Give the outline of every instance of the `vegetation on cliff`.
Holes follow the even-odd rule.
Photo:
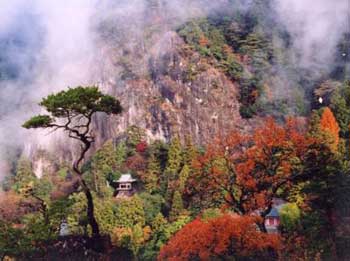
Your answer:
[[[198,17],[179,24],[167,20],[157,12],[161,1],[145,1],[152,7],[140,32],[133,38],[132,26],[116,25],[107,19],[96,29],[111,46],[118,40],[118,47],[102,49],[109,57],[104,62],[112,82],[111,95],[104,94],[95,86],[71,88],[48,96],[39,103],[45,113],[33,117],[23,124],[24,128],[60,131],[77,144],[60,144],[61,151],[20,151],[10,154],[12,173],[4,179],[0,199],[0,259],[87,260],[335,260],[346,260],[350,244],[350,172],[350,88],[347,53],[349,36],[345,34],[334,51],[339,57],[330,64],[330,70],[316,75],[312,68],[302,68],[290,57],[291,37],[282,25],[265,15],[270,11],[270,0],[256,0],[248,10],[231,9]],[[15,78],[16,74],[5,76],[0,57],[0,79]],[[38,176],[37,169],[38,161],[46,161]],[[130,181],[126,184],[120,184],[125,177]],[[135,46],[127,44],[131,39],[135,41]]]

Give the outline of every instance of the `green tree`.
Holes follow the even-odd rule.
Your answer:
[[[152,222],[151,226],[152,230],[157,231],[162,231],[167,223],[168,223],[167,221],[161,213],[158,213],[155,217],[153,221]]]
[[[294,230],[295,232],[296,227],[299,223],[301,218],[301,211],[297,205],[298,204],[292,203],[287,203],[281,208],[279,212],[281,220],[281,223],[282,227],[288,231],[292,232]]]
[[[223,213],[220,209],[216,208],[207,208],[209,209],[205,209],[202,211],[201,218],[203,220],[209,220],[215,218],[216,218],[222,215]]]
[[[112,141],[107,141],[102,147],[102,148],[98,150],[92,158],[91,164],[92,184],[92,189],[96,192],[98,196],[103,197],[111,196],[113,192],[109,185],[108,181],[110,178],[115,176],[114,174],[119,164],[118,163],[117,155],[114,149],[114,145],[113,145]]]
[[[180,192],[177,189],[174,193],[173,197],[171,210],[169,216],[170,221],[173,221],[177,219],[177,218],[183,211],[184,210],[182,197]]]
[[[162,206],[164,204],[164,200],[162,196],[159,194],[151,194],[144,192],[139,195],[143,202],[143,205],[145,213],[145,218],[146,224],[148,224],[150,225],[156,216],[157,214],[161,212]]]
[[[179,172],[181,169],[183,157],[182,159],[182,148],[179,137],[174,137],[171,142],[170,145],[168,153],[168,159],[166,167],[164,174],[164,179],[166,179],[162,182],[166,184],[166,197],[167,199],[171,198],[172,193],[174,188],[174,182],[177,180]]]
[[[296,187],[292,194],[300,195],[301,201],[298,206],[303,211],[301,212],[300,225],[292,232],[303,236],[308,246],[307,251],[314,255],[322,253],[320,258],[327,260],[331,260],[335,259],[333,250],[335,246],[335,231],[334,222],[332,219],[337,199],[338,183],[341,176],[345,173],[339,151],[335,151],[329,144],[327,137],[322,133],[322,128],[311,128],[311,135],[319,141],[315,143],[308,150],[303,161],[303,166],[302,170],[308,181],[300,181],[300,186]],[[315,124],[318,117],[314,116]],[[323,238],[320,242],[319,238]]]
[[[127,156],[127,148],[126,143],[125,141],[121,141],[116,147],[116,161],[119,168],[121,167],[125,160]]]
[[[187,164],[185,164],[182,169],[179,175],[179,180],[178,189],[180,193],[183,193],[184,189],[185,189],[188,178],[190,175],[190,169]]]
[[[88,235],[88,220],[86,211],[87,205],[86,200],[87,202],[85,195],[81,192],[79,193],[75,193],[69,196],[68,199],[71,203],[72,204],[69,212],[67,217],[67,221],[70,232],[74,234],[79,234]]]
[[[35,246],[35,243],[40,243],[54,238],[55,234],[51,233],[50,225],[40,213],[33,212],[33,213],[28,214],[23,217],[22,222],[24,224],[25,228],[25,236],[29,238],[34,244]]]
[[[198,156],[198,151],[197,149],[193,144],[191,139],[188,135],[185,140],[185,147],[183,153],[183,160],[184,164],[188,166],[191,170],[192,165],[192,161]]]
[[[189,216],[183,215],[179,216],[177,220],[171,223],[168,222],[160,212],[155,218],[152,223],[151,228],[153,233],[152,233],[151,238],[147,243],[144,248],[141,255],[142,260],[155,260],[161,248],[171,237],[191,220]]]
[[[46,178],[48,177],[44,177],[40,179],[35,179],[24,186],[19,190],[20,193],[27,198],[32,198],[37,202],[39,206],[39,210],[42,215],[44,225],[48,227],[50,222],[49,211],[50,198],[50,194],[52,190],[52,186],[51,182]]]
[[[39,115],[33,117],[23,124],[23,127],[28,129],[33,128],[40,128],[58,130],[62,130],[67,133],[70,138],[77,140],[81,143],[81,151],[77,159],[73,164],[73,169],[77,176],[80,185],[87,199],[87,217],[92,230],[92,234],[96,238],[100,237],[99,227],[94,214],[94,204],[92,195],[90,189],[83,178],[83,174],[80,168],[80,166],[95,139],[91,129],[91,124],[93,116],[99,112],[109,114],[121,114],[122,108],[118,100],[111,96],[101,93],[97,87],[80,87],[73,88],[50,95],[43,99],[38,105],[44,107],[49,114]]]
[[[339,91],[339,89],[335,90],[331,97],[330,105],[329,106],[334,114],[340,126],[341,132],[341,137],[346,138],[350,137],[349,136],[350,112],[350,80],[349,82],[345,82],[343,86]]]
[[[116,206],[115,208],[115,203],[112,199],[112,198],[107,199],[105,198],[96,198],[95,202],[96,208],[96,215],[97,223],[98,221],[100,227],[101,233],[106,234],[111,234],[117,222],[115,212]]]
[[[143,227],[145,224],[145,213],[142,200],[139,196],[136,195],[131,198],[123,200],[120,201],[117,206],[116,213],[116,225],[122,227],[128,227],[130,228],[137,224],[139,224]]]
[[[152,153],[149,159],[148,160],[147,171],[145,177],[145,187],[148,192],[151,193],[157,192],[159,189],[159,179],[161,172],[160,164],[158,160],[153,153]]]
[[[168,152],[169,148],[168,144],[164,143],[165,142],[158,140],[156,140],[152,142],[149,147],[149,151],[150,155],[154,154],[155,157],[159,160],[160,168],[162,172],[165,170],[167,164],[168,156]]]
[[[49,210],[50,230],[52,234],[58,235],[61,227],[62,221],[67,220],[70,213],[71,213],[73,204],[73,200],[69,198],[63,198],[57,200],[51,201],[48,210]]]
[[[117,246],[121,247],[126,248],[132,251],[135,260],[139,260],[138,257],[139,251],[146,241],[149,240],[151,231],[149,227],[142,227],[141,224],[137,224],[130,228],[115,228],[114,233],[112,236],[112,243]]]
[[[166,230],[168,223],[167,221],[161,213],[158,213],[157,215],[152,222],[151,226],[152,232],[151,238],[150,240],[145,246],[141,254],[141,259],[144,260],[155,260],[158,254],[160,249],[166,242],[168,240]]]
[[[132,229],[132,231],[130,239],[130,248],[132,251],[135,257],[137,257],[138,254],[141,246],[144,243],[145,239],[144,231],[141,225],[141,224],[137,223]]]
[[[20,256],[29,251],[34,250],[34,247],[31,242],[30,238],[26,237],[24,230],[18,228],[14,228],[12,225],[8,223],[3,220],[0,220],[0,257],[3,261],[5,256]]]

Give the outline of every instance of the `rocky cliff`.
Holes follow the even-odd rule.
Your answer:
[[[322,79],[316,77],[314,72],[300,67],[292,46],[292,37],[281,24],[276,23],[275,17],[270,13],[269,5],[261,5],[260,1],[248,8],[239,8],[238,1],[225,0],[219,1],[217,6],[206,0],[190,1],[186,2],[187,8],[175,1],[150,0],[134,5],[122,1],[92,13],[96,16],[91,19],[93,40],[92,46],[93,60],[82,70],[85,82],[98,85],[103,91],[115,96],[121,101],[124,111],[122,115],[109,117],[99,115],[94,119],[95,149],[99,148],[106,140],[118,138],[130,126],[135,125],[145,130],[148,138],[168,141],[177,134],[183,140],[185,136],[190,136],[195,143],[204,145],[219,135],[224,135],[236,128],[248,130],[259,121],[259,116],[271,115],[281,119],[286,115],[305,115],[310,109],[311,92]],[[77,146],[66,139],[56,139],[50,135],[50,141],[42,135],[26,144],[27,150],[39,167],[49,165],[35,155],[40,151],[49,149],[52,153],[64,160],[71,160]],[[84,59],[78,64],[86,65]]]
[[[101,83],[102,88],[107,89],[119,98],[124,108],[123,116],[106,120],[102,117],[96,122],[99,136],[103,140],[113,137],[130,125],[136,125],[145,129],[150,139],[161,139],[168,140],[175,135],[182,137],[189,135],[196,143],[204,143],[218,135],[222,135],[233,129],[245,125],[239,113],[239,103],[238,99],[239,91],[237,84],[229,79],[226,75],[186,45],[175,31],[167,31],[159,37],[152,39],[152,46],[147,53],[141,54],[136,59],[134,51],[124,51],[121,56],[106,55],[104,60],[107,80]],[[140,64],[146,65],[142,71],[136,71]]]

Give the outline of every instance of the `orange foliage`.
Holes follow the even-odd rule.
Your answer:
[[[126,160],[126,164],[127,168],[128,168],[135,171],[141,171],[141,172],[146,170],[147,166],[147,162],[144,157],[139,154],[136,154],[130,157]]]
[[[321,117],[320,124],[321,130],[328,132],[331,135],[332,139],[333,146],[332,147],[333,150],[336,150],[339,143],[339,133],[340,129],[338,124],[330,108],[326,107],[323,112]]]
[[[199,45],[202,47],[207,47],[209,45],[209,41],[208,38],[204,37],[206,36],[201,36],[199,40]]]
[[[236,131],[225,139],[218,140],[209,147],[204,155],[198,157],[194,163],[195,173],[189,180],[187,191],[189,196],[200,195],[200,201],[204,201],[206,197],[218,202],[222,201],[237,213],[242,214],[250,214],[260,210],[261,216],[265,216],[269,211],[272,205],[273,198],[276,197],[277,190],[282,187],[287,187],[297,178],[299,174],[296,170],[300,167],[300,163],[305,155],[309,145],[314,141],[305,135],[303,131],[295,119],[289,119],[284,126],[277,124],[271,117],[265,120],[264,125],[256,129],[251,135],[244,135]]]
[[[261,260],[270,260],[272,252],[275,254],[281,248],[279,236],[258,232],[255,226],[256,217],[248,216],[235,216],[228,213],[223,216],[205,221],[198,218],[185,226],[161,249],[158,260],[197,260],[210,260],[216,257],[257,257]]]
[[[0,219],[4,221],[19,222],[22,217],[34,209],[34,204],[27,199],[24,199],[17,194],[13,192],[7,192],[5,193],[1,193],[0,198]]]

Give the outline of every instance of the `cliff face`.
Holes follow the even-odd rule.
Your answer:
[[[216,67],[214,61],[204,58],[188,46],[176,32],[169,30],[155,35],[147,42],[134,42],[126,47],[118,48],[112,45],[102,48],[100,64],[95,67],[101,70],[97,73],[102,76],[101,81],[97,83],[102,90],[115,96],[121,101],[124,111],[121,115],[115,116],[98,115],[94,121],[94,133],[96,137],[95,149],[99,148],[106,140],[118,138],[128,126],[135,125],[145,130],[149,140],[158,139],[168,141],[177,134],[183,141],[187,135],[197,144],[205,145],[219,135],[224,135],[234,128],[245,128],[249,127],[249,122],[241,118],[239,111],[239,86]],[[59,162],[71,161],[74,156],[74,150],[79,148],[71,141],[59,135],[53,135],[47,149],[51,152],[51,160],[41,152],[43,148],[30,147],[36,175],[40,176],[54,167],[58,156]]]
[[[94,120],[94,134],[96,138],[94,149],[98,149],[106,140],[118,138],[128,126],[135,125],[145,130],[149,140],[158,139],[168,141],[177,134],[182,140],[189,135],[194,143],[204,145],[217,136],[225,134],[234,128],[247,126],[247,121],[242,119],[239,112],[239,85],[228,78],[218,67],[214,60],[204,57],[187,44],[176,30],[184,23],[178,19],[159,11],[160,7],[156,4],[155,8],[146,8],[143,20],[139,21],[127,15],[111,16],[96,26],[96,61],[90,69],[92,82],[99,86],[102,90],[118,98],[124,109],[122,115],[114,116],[98,115]],[[25,153],[29,155],[33,161],[35,171],[38,176],[50,170],[50,162],[58,162],[71,161],[79,148],[76,143],[59,134],[47,136],[37,135],[36,131],[32,142],[25,145]],[[47,155],[38,152],[48,151]]]
[[[146,130],[149,138],[169,140],[172,136],[178,135],[182,138],[189,134],[196,143],[203,144],[215,137],[226,133],[234,128],[242,126],[243,122],[239,114],[238,87],[235,83],[229,80],[226,76],[198,54],[189,48],[174,31],[167,31],[158,38],[152,40],[152,46],[147,53],[136,58],[132,51],[126,52],[120,57],[109,55],[104,59],[106,72],[108,71],[108,80],[101,83],[103,89],[107,89],[120,99],[124,109],[124,113],[116,118],[106,119],[100,116],[96,123],[100,141],[113,137],[130,125],[136,125]],[[140,64],[146,65],[143,71],[136,71]],[[119,63],[112,60],[118,59]]]

